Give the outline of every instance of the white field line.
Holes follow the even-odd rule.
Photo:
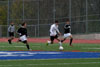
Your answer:
[[[1,47],[5,48],[5,47],[9,48],[10,47],[22,47],[23,48],[27,46],[0,46]],[[34,47],[41,47],[39,46],[31,46]]]
[[[26,47],[24,46],[0,46],[1,47]]]
[[[21,65],[0,65],[0,67],[8,67],[19,66],[23,66]]]
[[[100,48],[81,48],[84,49],[99,49],[100,51]]]
[[[24,48],[25,47],[26,49],[26,46],[0,46],[1,47],[5,48],[5,47],[9,48],[10,47],[20,47]],[[81,48],[84,49],[95,49],[99,50],[100,48]],[[34,47],[42,47],[40,46],[31,46]]]
[[[66,65],[79,64],[99,64],[100,62],[81,62],[79,63],[59,63],[47,64],[27,64],[30,65]]]
[[[5,62],[6,61],[22,61],[27,60],[25,61],[30,60],[57,60],[55,59],[16,59],[12,60],[1,60]],[[100,59],[100,58],[85,58],[84,59],[91,60],[96,59]],[[73,59],[83,59],[83,58],[72,58]],[[60,60],[59,58],[58,60]],[[70,58],[70,59],[71,59],[71,58]]]
[[[42,66],[46,65],[44,66],[53,65],[70,65],[75,64],[73,65],[82,64],[100,64],[100,62],[82,62],[78,63],[57,63],[45,64],[26,64],[26,66],[34,66],[32,65],[37,66],[44,65]],[[2,67],[7,67],[20,66],[25,66],[23,65],[0,65],[0,67],[4,66]]]

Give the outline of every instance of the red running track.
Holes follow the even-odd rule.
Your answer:
[[[73,43],[82,43],[95,44],[100,44],[100,40],[87,40],[79,39],[75,39],[74,38]],[[37,43],[46,43],[48,39],[49,41],[49,38],[28,38],[28,42]],[[8,38],[0,38],[0,42],[7,42],[8,40]],[[16,38],[12,41],[15,42],[19,39],[17,38]],[[69,43],[69,42],[68,38],[64,43]],[[57,43],[56,39],[55,42],[56,43]]]

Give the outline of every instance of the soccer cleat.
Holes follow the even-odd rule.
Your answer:
[[[46,43],[47,46],[50,44]]]
[[[47,41],[46,45],[48,46],[51,42],[52,41]]]
[[[61,51],[64,49],[63,46],[60,46],[59,49]]]
[[[32,49],[29,49],[29,51],[32,51]]]
[[[70,44],[71,47],[74,47],[72,46],[74,45]]]
[[[8,39],[9,44],[12,44],[10,39],[9,41]]]

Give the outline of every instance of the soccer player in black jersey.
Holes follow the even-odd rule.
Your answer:
[[[26,46],[28,50],[31,50],[27,41],[27,32],[26,25],[28,25],[24,22],[25,23],[22,23],[21,27],[17,30],[19,31],[17,31],[20,37],[19,40],[19,42],[21,42],[25,44],[26,44]]]
[[[63,42],[66,40],[67,37],[71,38],[70,39],[70,46],[72,46],[73,37],[72,36],[71,32],[71,28],[69,19],[68,18],[64,27],[64,39],[60,41]]]

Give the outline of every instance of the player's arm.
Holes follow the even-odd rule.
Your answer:
[[[14,33],[15,31],[15,25],[14,27]]]
[[[17,34],[20,35],[21,35],[21,29],[20,27],[17,31]]]
[[[11,26],[8,27],[8,32],[10,32],[11,28]]]
[[[60,31],[59,31],[58,27],[55,27],[56,30],[59,35],[61,35]]]
[[[54,26],[51,26],[50,31],[51,35],[54,36],[55,36],[53,30],[54,30]]]
[[[67,24],[66,26],[65,24],[64,29],[68,29]]]
[[[53,27],[51,25],[50,32],[51,33],[53,33]]]

